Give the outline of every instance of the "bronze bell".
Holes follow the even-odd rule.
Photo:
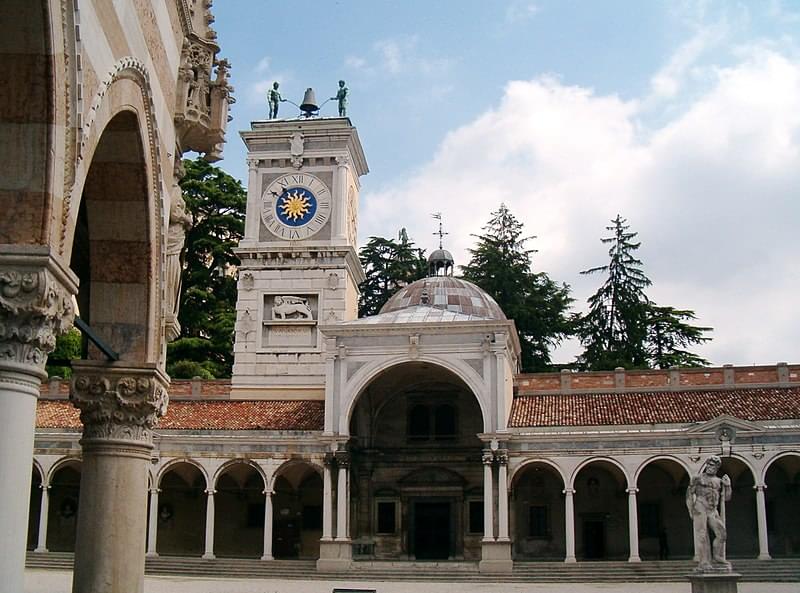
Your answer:
[[[303,100],[300,106],[300,109],[305,117],[310,117],[314,115],[319,111],[319,107],[316,101],[314,90],[310,87],[306,89]]]

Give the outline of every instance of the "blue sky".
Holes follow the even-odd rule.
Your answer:
[[[797,349],[800,322],[795,312],[800,274],[790,272],[800,250],[798,236],[800,171],[800,0],[647,2],[643,1],[360,1],[276,3],[259,0],[227,0],[214,6],[222,54],[232,62],[236,101],[222,167],[242,180],[245,176],[244,148],[236,133],[266,115],[265,90],[278,79],[284,96],[299,103],[305,87],[313,86],[320,101],[334,94],[337,80],[344,77],[351,91],[349,114],[364,144],[371,172],[362,180],[360,235],[391,235],[404,225],[421,247],[434,248],[432,211],[441,211],[457,263],[464,263],[472,238],[500,202],[505,201],[537,238],[534,266],[573,286],[578,310],[599,280],[578,275],[579,270],[603,263],[606,254],[599,240],[608,221],[620,211],[640,233],[643,260],[654,285],[650,295],[661,303],[695,309],[701,323],[715,326],[715,340],[701,351],[714,362],[742,364],[800,360]],[[558,355],[566,361],[576,352],[569,344]],[[335,105],[330,101],[322,115],[335,115]],[[282,105],[282,116],[293,112],[289,103]]]

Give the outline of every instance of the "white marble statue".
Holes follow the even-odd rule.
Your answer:
[[[696,475],[691,478],[686,494],[686,503],[693,525],[695,553],[698,560],[697,571],[706,571],[723,569],[730,570],[730,565],[725,558],[726,532],[724,512],[724,503],[731,499],[731,482],[728,475],[716,476],[722,464],[720,456],[712,455],[705,461]],[[713,546],[711,545],[709,530],[713,532],[714,537]]]

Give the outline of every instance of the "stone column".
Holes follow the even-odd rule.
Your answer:
[[[509,524],[508,501],[508,477],[507,473],[508,453],[505,449],[497,451],[498,469],[498,541],[509,541]]]
[[[563,492],[565,495],[565,516],[566,520],[565,527],[565,539],[566,551],[565,562],[570,563],[576,562],[575,547],[574,507],[574,489],[566,488]]]
[[[132,365],[126,362],[83,361],[74,361],[70,397],[73,403],[81,412],[80,416],[84,429],[81,441],[82,451],[81,491],[78,516],[73,583],[73,593],[139,593],[143,590],[148,487],[147,473],[152,451],[152,430],[158,418],[166,412],[168,377],[154,364]]]
[[[332,539],[332,474],[333,456],[327,453],[324,459],[323,488],[323,526],[322,541],[331,541]]]
[[[628,519],[629,525],[629,562],[640,562],[639,549],[638,517],[637,500],[637,496],[638,488],[628,488],[628,509],[629,515]]]
[[[160,491],[157,487],[150,488],[150,509],[148,529],[148,546],[146,556],[154,557],[158,556],[157,551],[157,538],[158,512],[158,500]]]
[[[214,559],[214,539],[215,517],[215,513],[214,496],[216,491],[212,489],[206,490],[207,498],[206,520],[205,533],[205,550],[202,558],[207,559]]]
[[[48,246],[3,245],[0,249],[0,477],[0,523],[4,532],[0,542],[0,574],[3,580],[2,589],[9,591],[22,591],[27,537],[36,408],[41,382],[47,376],[44,368],[48,353],[54,349],[56,336],[68,330],[74,319],[71,296],[77,292],[77,278],[51,257]]]
[[[42,484],[41,488],[42,492],[40,508],[40,516],[38,536],[37,547],[34,551],[40,553],[47,552],[47,535],[48,525],[49,503],[49,491],[51,486]]]
[[[484,467],[484,534],[483,541],[494,541],[494,525],[493,508],[494,504],[493,489],[493,475],[492,468],[494,456],[491,450],[487,449],[483,451],[482,460]]]
[[[759,548],[758,560],[767,560],[771,559],[769,552],[768,535],[765,498],[765,493],[766,485],[761,484],[754,487],[756,491],[757,517]]]
[[[349,503],[347,494],[348,486],[348,477],[350,460],[349,453],[337,451],[335,456],[338,469],[337,474],[337,492],[336,496],[337,504],[337,529],[336,540],[341,540],[343,541],[348,539],[347,526],[347,515]]]
[[[272,491],[266,490],[264,491],[265,499],[264,537],[262,560],[273,560],[272,550],[273,530],[273,526]]]

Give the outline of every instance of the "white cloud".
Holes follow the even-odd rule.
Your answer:
[[[466,250],[493,210],[504,201],[525,224],[528,233],[537,235],[535,267],[573,285],[578,308],[584,309],[586,297],[594,291],[599,279],[579,276],[578,271],[604,262],[607,250],[599,241],[609,220],[620,212],[640,234],[646,271],[654,282],[651,297],[664,304],[695,309],[700,324],[714,326],[714,341],[698,350],[715,363],[748,363],[798,359],[799,318],[796,314],[800,282],[795,263],[800,249],[800,199],[800,63],[774,50],[753,48],[736,66],[714,70],[707,89],[653,130],[642,125],[642,101],[597,94],[590,89],[566,85],[551,77],[509,82],[500,105],[446,136],[430,163],[396,185],[363,195],[362,230],[391,237],[402,224],[422,247],[432,247],[435,225],[428,213],[442,210],[450,248],[460,265],[467,262]]]
[[[533,2],[522,0],[523,1],[518,0],[513,2],[507,7],[505,15],[506,22],[513,24],[531,20],[540,10],[539,6]]]
[[[259,61],[254,69],[258,73],[262,73],[267,72],[270,68],[271,62],[271,58],[268,56],[264,56]]]
[[[450,59],[442,57],[422,55],[419,48],[419,38],[415,35],[386,38],[375,42],[369,55],[365,56],[349,56],[345,58],[345,67],[363,74],[388,76],[395,77],[412,75],[437,76],[446,73],[452,64]]]

